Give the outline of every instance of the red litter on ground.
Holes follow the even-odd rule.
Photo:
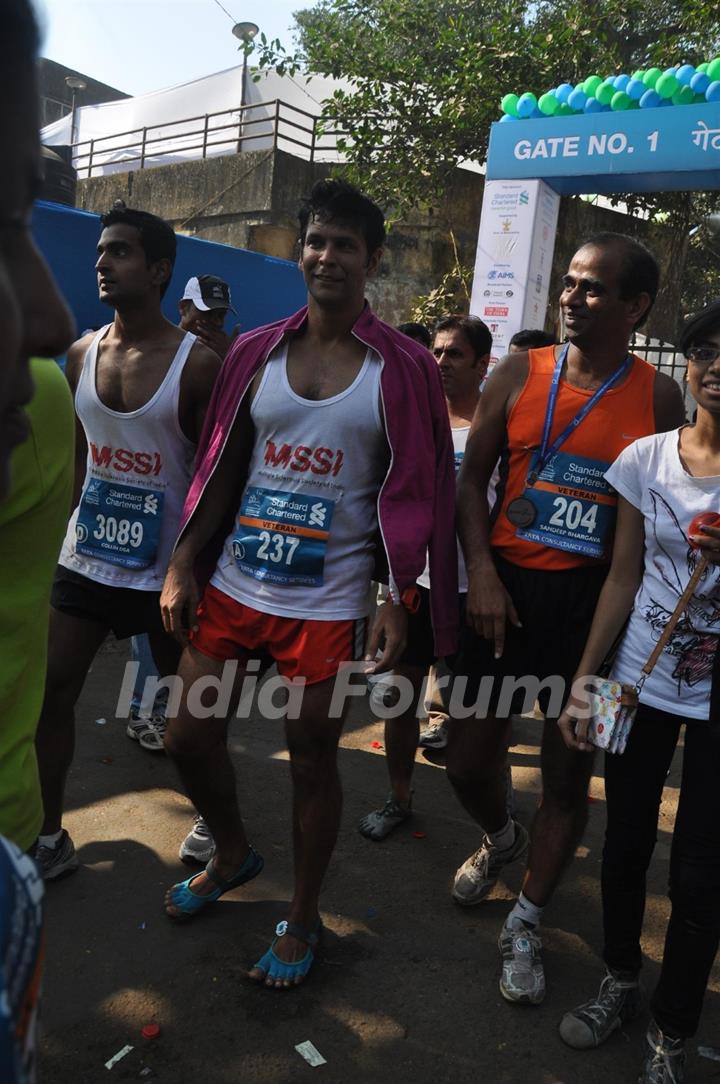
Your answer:
[[[422,839],[426,838],[426,833],[422,831],[415,831],[413,834],[415,839],[416,838],[418,839]]]
[[[370,747],[378,749],[382,748],[382,743],[377,740],[373,740]]]
[[[143,1038],[151,1040],[159,1037],[161,1031],[160,1026],[156,1023],[150,1023],[142,1027],[142,1034]]]

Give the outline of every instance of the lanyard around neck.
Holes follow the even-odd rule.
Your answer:
[[[570,344],[566,344],[555,364],[547,403],[541,444],[535,464],[527,479],[529,485],[534,485],[542,471],[569,436],[582,422],[607,391],[617,383],[627,371],[632,361],[632,355],[628,353],[619,367],[611,374],[548,447],[553,423],[559,388],[561,371],[566,360]]]

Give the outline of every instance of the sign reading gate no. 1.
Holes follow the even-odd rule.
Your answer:
[[[505,351],[509,337],[522,327],[543,327],[558,210],[558,194],[720,189],[720,102],[692,105],[498,123],[492,125],[470,311],[494,327],[495,357]],[[506,284],[506,302],[499,297],[498,280]]]

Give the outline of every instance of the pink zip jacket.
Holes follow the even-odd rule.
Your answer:
[[[392,460],[378,496],[378,518],[388,566],[390,589],[396,602],[407,588],[413,587],[425,567],[425,549],[429,549],[432,619],[437,656],[449,655],[457,648],[458,622],[457,543],[455,529],[455,486],[453,449],[444,393],[435,361],[426,349],[377,318],[367,303],[352,330],[357,338],[382,358],[381,399]],[[197,451],[196,466],[182,514],[180,537],[184,533],[223,451],[241,401],[252,380],[283,337],[298,333],[307,319],[306,307],[287,319],[254,330],[239,337],[226,357],[214,388]],[[230,525],[228,520],[198,556],[196,570],[201,588],[212,574]]]

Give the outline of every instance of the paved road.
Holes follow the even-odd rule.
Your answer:
[[[452,904],[448,891],[453,870],[479,844],[478,832],[455,801],[440,766],[418,757],[414,822],[380,845],[365,840],[355,831],[358,818],[383,799],[386,785],[380,726],[358,706],[349,721],[339,760],[346,794],[343,827],[325,890],[323,917],[328,932],[323,961],[301,990],[281,994],[254,987],[244,972],[264,951],[276,922],[282,919],[290,883],[289,780],[280,722],[235,722],[230,734],[250,836],[267,859],[263,875],[190,924],[176,927],[162,915],[164,888],[188,873],[176,857],[178,844],[191,822],[191,811],[164,756],[141,752],[112,717],[124,661],[123,650],[108,644],[94,665],[79,707],[77,754],[69,785],[67,823],[83,864],[77,875],[49,887],[42,1080],[46,1084],[96,1084],[150,1078],[169,1084],[290,1084],[318,1080],[328,1084],[525,1082],[529,1084],[604,1084],[636,1081],[645,1029],[638,1023],[597,1051],[582,1054],[564,1047],[555,1030],[562,1013],[594,991],[602,971],[597,956],[600,935],[599,866],[604,814],[602,778],[593,779],[589,831],[566,882],[547,915],[544,932],[548,995],[542,1007],[524,1009],[507,1005],[498,993],[497,935],[522,871],[514,866],[482,907],[465,912]],[[678,764],[669,777],[648,900],[645,947],[647,982],[654,982],[668,908],[664,894]],[[521,820],[530,822],[538,790],[538,723],[524,721],[511,757]],[[720,1046],[720,967],[716,966],[697,1043]],[[696,1056],[693,1042],[689,1081],[708,1082],[720,1080],[720,1064]],[[328,1062],[312,1069],[293,1048],[309,1038]],[[151,1043],[140,1036],[144,1023],[159,1022],[162,1036]],[[108,1072],[103,1064],[128,1043],[135,1049]]]

